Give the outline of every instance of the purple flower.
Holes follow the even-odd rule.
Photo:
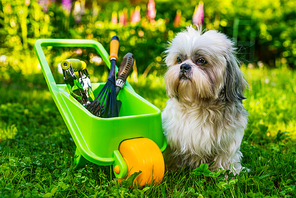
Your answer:
[[[63,9],[69,12],[71,11],[72,3],[72,1],[70,0],[62,0],[62,5]]]
[[[200,1],[198,6],[196,6],[192,19],[192,23],[197,25],[201,25],[203,24],[204,16],[204,8],[203,10],[204,3],[201,1]]]
[[[117,24],[118,23],[117,18],[117,12],[113,11],[112,14],[111,22],[114,24]]]
[[[119,18],[119,23],[125,26],[126,24],[127,26],[127,10],[125,7],[121,13],[120,11]]]
[[[74,17],[74,18],[76,22],[77,23],[81,21],[82,17],[81,14],[82,16],[82,6],[81,2],[77,1],[76,1],[74,5],[73,13]]]
[[[50,4],[49,0],[39,0],[38,2],[39,4],[42,8],[43,12],[47,12],[48,10],[49,2]]]
[[[131,23],[134,23],[132,24],[139,22],[141,19],[140,10],[140,6],[136,6],[136,8],[132,15],[131,19]]]
[[[154,21],[155,17],[156,17],[155,2],[154,0],[149,0],[147,6],[147,15],[150,21]]]

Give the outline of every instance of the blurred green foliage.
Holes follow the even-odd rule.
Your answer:
[[[168,42],[173,38],[175,34],[191,24],[192,15],[199,0],[185,1],[178,0],[174,1],[160,0],[155,2],[156,17],[154,22],[149,21],[146,16],[148,1],[89,1],[72,1],[72,9],[69,13],[63,7],[61,1],[37,0],[0,0],[0,80],[9,83],[17,80],[21,82],[41,81],[30,75],[41,72],[33,49],[34,42],[40,38],[63,38],[92,39],[101,42],[109,51],[109,42],[112,35],[117,34],[120,39],[120,61],[126,52],[133,52],[137,61],[137,73],[146,76],[149,72],[158,75],[163,75],[166,69],[163,60],[163,56]],[[249,63],[260,61],[271,67],[288,66],[295,69],[296,61],[296,27],[295,23],[296,11],[296,1],[280,0],[268,0],[264,1],[250,0],[243,1],[229,0],[204,0],[204,29],[215,29],[225,33],[232,39],[234,31],[233,27],[235,19],[247,20],[251,23],[239,26],[238,41],[247,41],[254,39],[255,46],[238,46],[238,55],[241,60]],[[112,12],[118,13],[118,19],[122,12],[127,12],[127,24],[113,24],[111,20]],[[130,17],[137,5],[141,12],[141,20],[136,23],[129,22]],[[173,23],[177,10],[181,11],[182,15],[179,27],[174,27]],[[55,56],[61,56],[63,52],[59,51],[55,54],[47,53],[51,64],[56,63]],[[247,58],[251,47],[255,48],[254,59]],[[251,37],[251,32],[255,32],[255,39]]]

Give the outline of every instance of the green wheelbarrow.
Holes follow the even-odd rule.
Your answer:
[[[64,39],[40,39],[35,42],[34,48],[40,63],[45,78],[50,91],[55,103],[65,122],[76,145],[76,151],[74,161],[77,168],[84,166],[87,161],[104,166],[113,166],[113,171],[115,175],[119,180],[123,179],[136,172],[142,171],[134,181],[134,184],[142,185],[161,182],[164,174],[165,168],[162,153],[166,148],[167,144],[162,130],[161,113],[159,109],[137,94],[127,81],[117,97],[122,102],[119,117],[113,118],[103,118],[97,117],[92,114],[82,105],[69,94],[66,84],[56,84],[45,56],[42,47],[52,46],[57,47],[92,47],[98,52],[108,67],[110,67],[109,55],[100,43],[92,40]],[[95,96],[98,94],[104,85],[104,83],[91,83]]]

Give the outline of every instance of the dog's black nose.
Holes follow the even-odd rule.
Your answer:
[[[180,67],[181,72],[185,73],[186,72],[191,70],[191,66],[190,65],[185,63],[186,64],[182,64]]]

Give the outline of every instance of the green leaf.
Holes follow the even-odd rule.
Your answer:
[[[51,193],[47,193],[42,197],[45,198],[49,198],[53,197],[53,194]]]
[[[259,179],[260,180],[265,178],[271,175],[269,174],[265,174],[267,175],[260,176]]]
[[[144,188],[143,187],[142,191],[145,192],[151,188],[148,186]]]
[[[65,182],[59,182],[59,184],[58,185],[63,189],[61,190],[65,190],[68,189],[69,185],[64,183]]]
[[[138,171],[140,172],[136,172],[131,175],[126,179],[121,182],[122,187],[128,188],[132,186],[134,181],[138,175],[142,173],[142,171]]]
[[[229,185],[233,185],[237,183],[238,179],[232,179],[229,181]]]
[[[229,189],[229,184],[226,182],[220,182],[216,185],[221,189],[224,190]]]
[[[209,167],[208,164],[201,164],[200,166],[192,171],[192,174],[197,175],[203,175],[207,177],[209,177],[211,175],[211,171],[207,168]]]
[[[58,186],[57,186],[53,188],[52,187],[51,194],[54,195],[58,189]]]
[[[14,194],[14,198],[15,196],[16,198],[20,196],[22,194],[19,190],[18,192]]]

